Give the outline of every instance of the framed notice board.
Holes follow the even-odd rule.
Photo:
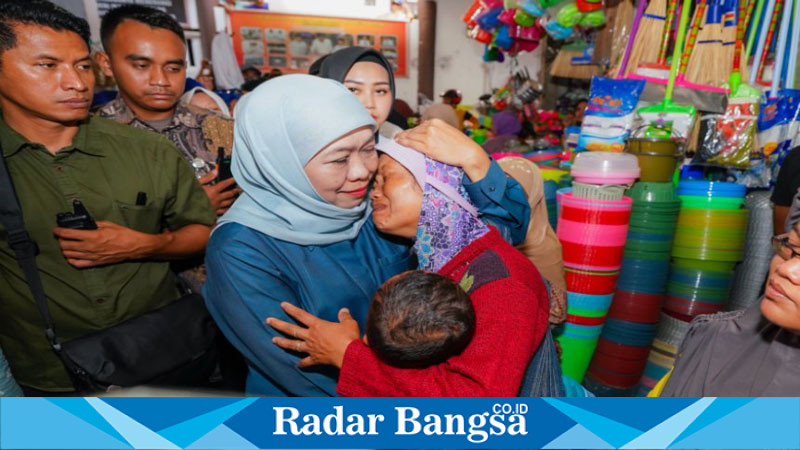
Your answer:
[[[406,22],[394,21],[283,14],[265,11],[242,11],[236,10],[229,13],[233,30],[234,49],[240,65],[252,65],[266,71],[276,68],[286,73],[306,73],[310,65],[319,57],[345,47],[355,45],[374,48],[380,50],[394,66],[396,77],[407,77],[406,44]]]

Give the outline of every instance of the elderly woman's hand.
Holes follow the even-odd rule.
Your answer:
[[[359,339],[360,333],[358,324],[351,316],[347,309],[339,310],[339,322],[329,322],[318,318],[300,308],[283,301],[281,305],[285,313],[309,328],[305,328],[271,317],[266,319],[266,323],[282,333],[295,338],[291,339],[276,337],[272,339],[273,343],[285,349],[301,353],[305,353],[309,355],[298,362],[298,367],[302,368],[317,365],[331,365],[341,368],[346,350],[351,342]]]
[[[491,161],[483,149],[465,134],[440,119],[431,119],[414,128],[402,132],[396,135],[394,139],[400,144],[414,149],[440,162],[462,168],[472,182],[479,181],[485,177],[489,169]]]

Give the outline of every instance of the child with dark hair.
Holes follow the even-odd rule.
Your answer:
[[[367,343],[376,355],[386,363],[396,367],[411,368],[422,368],[441,363],[463,351],[472,339],[475,329],[475,312],[469,296],[459,284],[447,277],[431,272],[413,270],[394,276],[379,288],[372,300],[366,325]]]

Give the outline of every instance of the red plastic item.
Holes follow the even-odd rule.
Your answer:
[[[605,317],[592,317],[578,316],[569,314],[567,317],[567,322],[577,325],[591,326],[602,325],[605,323]]]
[[[624,246],[605,247],[603,246],[591,246],[573,243],[562,240],[563,259],[565,263],[569,263],[574,266],[619,268],[621,266],[624,250]]]
[[[603,4],[601,0],[576,0],[576,6],[580,12],[589,12],[599,10],[603,8]]]
[[[638,323],[657,323],[659,320],[659,314],[664,295],[660,294],[651,294],[637,293],[622,291],[617,291],[610,307],[608,316],[616,319]]]
[[[475,0],[470,6],[467,10],[462,17],[462,22],[466,23],[470,27],[476,26],[474,21],[478,14],[481,8],[481,4],[480,0]]]
[[[580,208],[576,208],[566,204],[562,207],[561,214],[561,218],[571,221],[589,224],[616,225],[625,225],[629,223],[631,214],[631,210],[592,210]]]
[[[595,350],[590,367],[594,367],[601,368],[607,371],[616,373],[622,375],[630,375],[637,374],[640,376],[646,365],[647,359],[633,359],[621,358],[604,354]]]
[[[631,360],[638,360],[642,359],[646,360],[649,356],[651,348],[650,346],[642,347],[629,346],[617,343],[601,337],[599,338],[595,353],[600,352],[606,355],[621,358],[627,358]]]
[[[484,44],[488,44],[492,42],[493,36],[492,34],[476,26],[474,29],[475,33],[474,39]]]
[[[593,295],[608,295],[613,293],[616,287],[618,275],[603,275],[601,276],[574,272],[571,270],[565,270],[565,278],[567,287],[570,292]]]

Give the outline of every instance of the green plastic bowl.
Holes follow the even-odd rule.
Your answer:
[[[625,195],[630,197],[634,200],[634,204],[640,203],[649,204],[653,203],[660,204],[666,203],[671,204],[679,202],[674,185],[670,182],[639,182],[634,184],[631,188],[627,190]]]
[[[707,270],[721,272],[728,271],[732,271],[736,263],[724,261],[706,261],[677,257],[673,257],[672,264],[678,267],[683,267],[692,269]]]
[[[745,199],[740,197],[706,197],[700,196],[680,195],[682,206],[686,208],[709,209],[734,210],[740,209],[744,204]]]

